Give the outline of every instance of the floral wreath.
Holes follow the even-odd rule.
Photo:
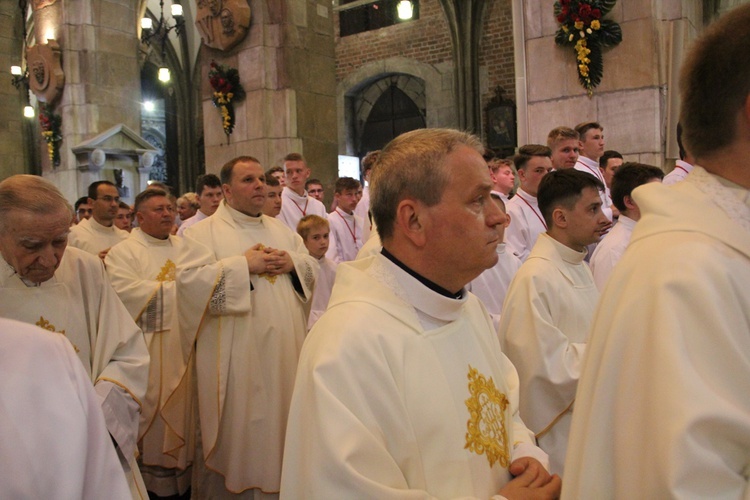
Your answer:
[[[39,121],[42,131],[42,135],[47,144],[48,154],[53,166],[60,166],[60,145],[62,141],[62,135],[61,130],[62,118],[60,114],[55,114],[51,105],[47,103],[40,103]]]
[[[215,106],[220,109],[222,117],[222,126],[229,143],[229,137],[234,129],[235,119],[234,102],[241,102],[245,97],[245,92],[240,82],[238,70],[212,61],[208,75],[210,85],[213,90],[212,101]]]
[[[555,36],[555,43],[562,46],[573,46],[576,52],[577,68],[580,83],[587,91],[590,97],[593,93],[593,89],[600,84],[603,74],[603,63],[602,48],[615,46],[622,41],[622,34],[621,27],[615,21],[601,19],[616,5],[616,0],[559,0],[554,3],[554,13],[558,22],[561,26]]]

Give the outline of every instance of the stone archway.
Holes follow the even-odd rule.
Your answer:
[[[426,127],[457,127],[457,120],[453,82],[453,64],[428,65],[411,59],[395,57],[364,65],[350,74],[337,85],[337,100],[339,147],[339,154],[357,155],[356,121],[368,113],[375,101],[393,81],[423,112]]]

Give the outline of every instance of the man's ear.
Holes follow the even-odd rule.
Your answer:
[[[626,195],[622,198],[624,203],[628,209],[629,210],[631,210],[638,207],[634,200],[633,199],[630,195]]]
[[[560,206],[554,208],[552,214],[552,221],[554,225],[558,227],[565,228],[568,226],[567,214],[567,210]]]
[[[423,247],[426,241],[425,228],[426,207],[419,201],[411,199],[404,199],[398,205],[396,211],[395,225],[414,246]]]
[[[511,222],[511,215],[508,213],[506,213],[506,221],[504,225],[505,228],[509,227],[509,226]]]

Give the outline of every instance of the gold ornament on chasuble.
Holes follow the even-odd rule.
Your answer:
[[[176,277],[176,267],[175,263],[170,260],[172,259],[167,259],[164,265],[161,269],[160,272],[156,278],[156,281],[165,282],[170,282],[175,281]]]
[[[485,454],[491,467],[496,463],[506,469],[510,463],[510,456],[507,430],[505,420],[505,415],[509,402],[505,395],[496,388],[492,376],[488,379],[474,368],[469,365],[468,380],[468,387],[471,397],[465,401],[470,417],[467,423],[466,443],[465,448],[479,455]]]
[[[68,339],[65,333],[65,330],[57,331],[55,326],[52,324],[42,316],[40,316],[40,319],[34,324],[41,328],[54,333],[58,333],[66,337],[66,339],[70,342],[76,353],[80,352],[79,348]]]
[[[278,277],[277,275],[268,275],[267,273],[266,273],[259,274],[259,277],[265,279],[273,285],[276,281]],[[265,245],[261,244],[259,246],[259,250],[262,251],[266,249]]]

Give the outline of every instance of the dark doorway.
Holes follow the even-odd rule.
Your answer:
[[[384,91],[373,106],[363,129],[358,154],[361,158],[370,151],[381,149],[392,139],[405,132],[426,127],[425,119],[417,105],[400,89],[396,85],[392,85]]]

